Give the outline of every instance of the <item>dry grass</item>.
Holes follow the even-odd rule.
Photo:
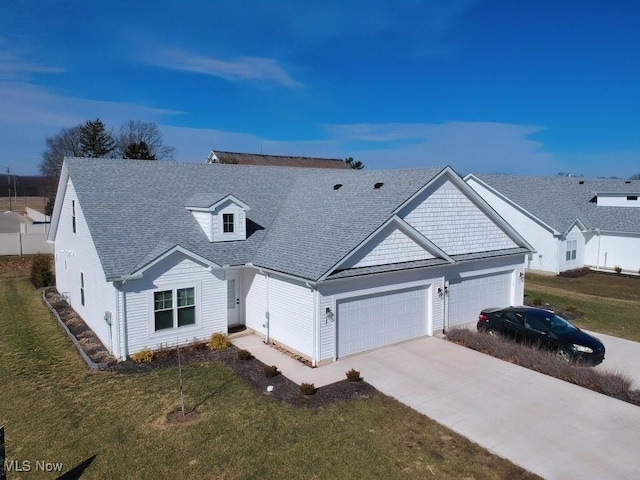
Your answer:
[[[26,206],[43,213],[46,205],[48,201],[48,197],[42,197],[32,196],[22,197],[18,196],[17,199],[12,197],[10,202],[8,197],[0,197],[0,211],[9,211],[9,207],[11,202],[11,210],[16,211],[24,211]]]
[[[447,334],[447,339],[451,341],[510,362],[575,384],[616,398],[640,405],[633,400],[639,393],[631,390],[632,380],[625,374],[603,370],[597,370],[582,366],[571,364],[559,359],[554,352],[540,349],[534,346],[521,344],[502,337],[489,335],[483,332],[477,332],[462,328],[453,328]]]
[[[167,420],[179,403],[177,369],[162,369],[145,374],[127,375],[89,371],[25,277],[0,275],[0,350],[2,357],[0,380],[1,421],[6,426],[7,460],[42,460],[64,463],[64,473],[81,464],[85,469],[82,479],[140,479],[173,478],[189,479],[300,478],[308,479],[333,478],[444,478],[519,479],[538,478],[393,400],[384,396],[341,403],[316,409],[296,408],[265,397],[237,378],[230,369],[217,364],[193,364],[183,368],[186,405],[196,406],[197,421],[174,425]]]

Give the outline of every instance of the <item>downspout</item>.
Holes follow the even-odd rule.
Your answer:
[[[121,358],[122,346],[120,340],[120,318],[121,318],[120,314],[119,289],[116,283],[117,282],[113,282],[114,287],[115,305],[115,317],[116,333],[116,337],[117,357]],[[116,356],[115,351],[110,352]]]
[[[121,342],[121,351],[120,353],[121,359],[126,360],[128,353],[127,328],[126,300],[126,296],[124,291],[120,290],[120,296],[122,308],[120,340]],[[126,283],[123,280],[122,284]]]
[[[266,281],[266,302],[265,323],[262,325],[265,329],[265,343],[269,345],[270,339],[270,304],[269,300],[270,296],[270,277],[268,273],[265,273]]]
[[[312,367],[316,367],[318,358],[319,348],[318,344],[319,334],[318,330],[319,328],[319,293],[316,288],[312,288],[313,298],[313,346]]]
[[[599,269],[600,267],[600,257],[601,237],[601,233],[599,228],[595,230],[598,236],[597,258],[597,263],[596,268]]]

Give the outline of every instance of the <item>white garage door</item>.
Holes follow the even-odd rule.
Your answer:
[[[427,331],[427,297],[425,288],[399,290],[389,293],[350,298],[337,303],[338,336],[338,357],[341,357],[426,335]]]
[[[510,305],[512,288],[512,272],[502,272],[494,274],[470,277],[449,282],[449,303],[448,328],[458,325],[476,321],[481,310],[490,307],[505,307]]]

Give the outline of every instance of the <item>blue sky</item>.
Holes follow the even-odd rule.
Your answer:
[[[37,174],[45,139],[62,129],[98,117],[115,130],[127,119],[157,122],[180,161],[203,162],[211,149],[290,155],[353,157],[364,162],[367,169],[450,165],[460,172],[554,175],[561,171],[590,176],[629,176],[640,171],[640,1],[546,0],[532,2],[507,0],[341,1],[306,2],[294,1],[62,1],[3,0],[0,4],[0,168],[19,174]]]

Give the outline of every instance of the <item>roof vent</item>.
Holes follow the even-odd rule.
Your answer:
[[[584,180],[580,180],[578,183],[581,185],[583,185],[585,183]]]
[[[344,185],[340,184],[335,184],[333,187],[334,190],[338,190]]]
[[[625,183],[626,184],[631,184],[631,181],[630,180],[626,180]]]
[[[385,183],[379,182],[374,185],[374,189],[380,189],[384,184]]]

